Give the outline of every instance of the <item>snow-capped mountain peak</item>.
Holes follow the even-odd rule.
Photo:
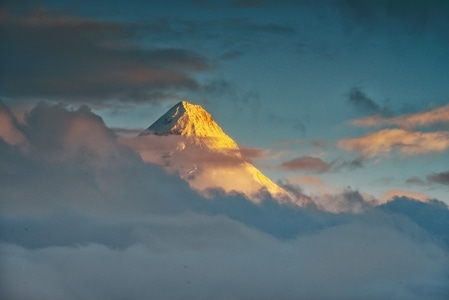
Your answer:
[[[214,120],[211,115],[199,105],[195,105],[183,100],[174,106],[143,132],[139,136],[143,136],[151,134],[160,135],[178,135],[190,138],[193,138],[212,149],[223,148],[234,149],[238,149],[237,145],[221,128]]]
[[[202,192],[206,192],[211,189],[220,188],[227,192],[236,191],[245,194],[250,200],[259,201],[261,196],[261,191],[269,192],[273,197],[288,198],[288,194],[263,174],[254,166],[245,160],[236,142],[225,133],[208,112],[199,105],[195,105],[183,100],[170,109],[138,136],[163,146],[163,150],[158,146],[160,159],[157,163],[163,166],[170,171],[176,171],[189,183],[191,187]],[[153,159],[157,154],[152,153],[149,157]]]

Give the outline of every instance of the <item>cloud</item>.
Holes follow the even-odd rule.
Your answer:
[[[411,177],[406,180],[406,184],[415,185],[422,185],[420,186],[426,185],[426,182],[420,178],[416,176],[412,176],[414,177]]]
[[[364,167],[366,159],[365,158],[361,156],[354,159],[348,160],[344,160],[337,163],[333,169],[335,171],[339,171],[345,169],[351,170]]]
[[[423,186],[434,184],[436,184],[449,185],[449,171],[444,172],[434,173],[428,175],[423,179],[421,178],[416,176],[408,178],[406,181],[407,184]]]
[[[449,292],[447,216],[449,209],[436,200],[417,204],[410,199],[388,202],[396,205],[379,208],[370,204],[370,198],[361,192],[348,190],[322,197],[322,207],[329,206],[335,209],[333,213],[320,210],[318,206],[301,208],[292,204],[281,204],[268,197],[258,204],[247,201],[243,195],[214,191],[214,198],[206,199],[192,191],[185,182],[154,165],[142,161],[137,153],[119,143],[111,130],[86,107],[72,109],[59,105],[40,104],[27,114],[23,123],[12,123],[13,132],[22,134],[29,144],[29,151],[21,151],[18,144],[0,138],[0,297],[7,299],[109,299],[114,298],[201,299],[234,298],[241,299],[306,298],[329,299],[446,299]]]
[[[184,182],[153,165],[145,165],[134,151],[118,143],[115,134],[105,126],[101,118],[91,112],[87,107],[83,106],[75,110],[68,110],[65,106],[39,104],[26,115],[25,123],[14,129],[26,138],[27,147],[24,152],[19,145],[10,144],[0,138],[0,205],[5,212],[35,212],[50,207],[67,206],[75,208],[84,208],[96,203],[90,210],[95,211],[109,211],[136,212],[135,208],[117,206],[117,201],[126,195],[133,186],[137,189],[131,205],[142,209],[142,204],[149,201],[145,206],[154,210],[177,210],[185,206],[181,203],[174,205],[173,194],[179,192],[187,197],[195,195]],[[181,183],[176,191],[168,187],[173,180]],[[165,184],[155,180],[165,178]],[[40,200],[29,201],[36,198]]]
[[[307,156],[303,157],[299,157],[285,162],[280,165],[281,168],[288,171],[305,171],[319,173],[323,173],[329,171],[331,165],[323,161],[319,158]]]
[[[229,148],[212,149],[217,143],[213,137],[203,138],[199,141],[195,138],[172,135],[167,136],[148,135],[131,138],[120,138],[121,143],[135,150],[145,162],[159,165],[171,173],[178,174],[189,183],[191,187],[207,197],[211,194],[211,190],[220,189],[228,193],[242,193],[252,201],[259,202],[266,197],[267,193],[288,199],[288,195],[255,167],[247,157],[250,155],[254,157],[264,155],[262,150],[250,149]],[[212,148],[204,147],[202,143],[212,145]]]
[[[331,212],[338,213],[358,213],[369,210],[373,207],[378,204],[376,199],[373,197],[365,194],[356,190],[346,189],[340,192],[326,193],[320,193],[319,195],[313,196],[313,201],[319,209],[324,210]]]
[[[378,220],[371,215],[365,223],[361,220],[338,226],[287,241],[280,241],[222,217],[181,216],[152,219],[153,226],[142,224],[141,228],[134,228],[134,240],[131,245],[123,249],[118,249],[98,243],[81,244],[77,246],[49,246],[33,249],[10,243],[1,243],[2,263],[2,297],[7,298],[21,298],[34,299],[40,296],[50,299],[60,298],[69,299],[89,298],[104,299],[114,298],[203,299],[217,298],[260,299],[309,297],[323,299],[341,299],[360,298],[375,299],[387,296],[393,299],[444,299],[447,294],[448,260],[445,252],[425,239],[421,231],[406,219],[393,219],[386,214]],[[24,281],[33,283],[24,287],[19,283]],[[326,289],[322,288],[324,279],[326,283]]]
[[[368,127],[389,126],[395,125],[405,129],[409,129],[413,128],[418,127],[428,126],[436,124],[445,124],[449,123],[449,104],[441,107],[437,108],[424,112],[394,117],[386,117],[378,115],[375,116],[371,116],[351,121],[351,124],[358,126]]]
[[[427,176],[427,179],[429,182],[442,184],[445,185],[449,185],[449,171],[447,171],[445,172],[435,173]]]
[[[364,94],[358,87],[354,87],[349,91],[347,100],[351,104],[359,111],[363,113],[374,114],[379,114],[384,115],[389,113],[388,109],[385,107],[381,107],[375,102]]]
[[[403,129],[384,129],[379,131],[365,135],[361,137],[355,138],[344,139],[337,142],[337,146],[347,151],[354,151],[365,157],[372,157],[386,155],[395,150],[396,151],[403,155],[410,156],[425,154],[435,152],[445,152],[449,147],[449,132],[445,131],[427,132],[416,132]]]
[[[76,110],[67,110],[63,105],[50,106],[41,102],[25,116],[25,124],[21,129],[33,148],[33,152],[46,159],[51,160],[62,160],[79,155],[96,162],[106,161],[116,158],[120,155],[115,139],[115,134],[106,127],[102,119],[98,116],[93,114],[87,106],[81,106]]]
[[[26,140],[22,132],[17,128],[19,123],[18,121],[9,108],[0,100],[0,138],[4,140],[6,143],[11,144],[15,146],[23,144],[27,141]]]
[[[391,33],[391,27],[417,36],[429,35],[433,37],[437,37],[441,42],[447,42],[448,30],[449,26],[447,18],[449,11],[449,6],[447,2],[443,0],[435,0],[423,2],[419,1],[414,1],[405,3],[398,1],[380,0],[382,1],[344,1],[331,3],[337,7],[345,20],[350,22],[351,30],[362,28],[366,30],[389,30]]]
[[[406,198],[424,202],[428,202],[431,198],[429,196],[423,193],[410,191],[396,190],[390,190],[384,194],[381,200],[384,203],[391,201],[393,201],[397,198],[406,197]]]
[[[372,196],[357,190],[335,188],[324,182],[321,178],[312,176],[293,176],[284,181],[279,182],[280,186],[290,192],[297,199],[297,203],[300,207],[316,209],[320,211],[332,213],[342,213],[355,214],[368,211],[379,204],[378,200]]]
[[[152,95],[177,91],[195,90],[200,88],[200,84],[195,78],[195,73],[211,69],[209,60],[197,52],[181,48],[143,46],[135,43],[140,30],[146,30],[143,25],[78,17],[46,10],[35,10],[30,13],[17,16],[10,14],[2,21],[2,35],[5,46],[2,50],[0,90],[3,96],[10,98],[43,98],[75,101],[94,101],[117,100],[136,102],[143,102],[144,95],[148,95],[148,101],[154,101]]]
[[[390,201],[378,208],[382,210],[406,216],[411,220],[429,233],[430,235],[437,243],[440,243],[449,250],[449,237],[445,232],[444,228],[448,228],[449,224],[449,210],[447,204],[437,200],[429,200],[425,203],[414,197],[411,198],[406,196],[396,196]]]

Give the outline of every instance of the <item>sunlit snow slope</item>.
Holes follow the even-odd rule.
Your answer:
[[[258,202],[263,196],[263,192],[268,192],[274,197],[284,200],[288,198],[288,194],[252,165],[244,159],[236,142],[227,135],[214,120],[211,115],[200,106],[191,104],[186,101],[181,101],[169,110],[148,128],[139,135],[138,139],[147,139],[164,147],[155,147],[159,153],[160,159],[159,163],[166,168],[177,172],[195,189],[206,194],[212,189],[220,188],[227,192],[235,191],[242,193],[251,200]],[[159,136],[159,141],[155,140],[155,136]],[[152,153],[153,161],[156,153]]]

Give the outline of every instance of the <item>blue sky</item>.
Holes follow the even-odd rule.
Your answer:
[[[350,125],[351,120],[379,114],[387,118],[417,114],[434,110],[449,104],[448,16],[449,6],[445,1],[255,1],[98,1],[94,3],[79,1],[8,1],[2,8],[3,35],[1,96],[8,105],[17,109],[31,106],[40,101],[62,102],[74,106],[86,104],[102,117],[109,127],[140,130],[147,127],[170,107],[182,99],[200,104],[211,113],[226,132],[244,147],[264,149],[272,155],[258,158],[255,163],[274,180],[287,181],[293,176],[315,176],[334,188],[354,187],[381,199],[389,190],[407,190],[447,201],[448,183],[446,179],[437,183],[426,179],[438,175],[447,179],[448,146],[414,155],[403,154],[395,144],[390,151],[368,158],[358,151],[346,151],[337,146],[340,140],[360,137],[380,130]],[[330,168],[326,174],[300,168],[288,171],[277,168],[284,162],[303,157],[316,157],[328,164],[349,166],[352,161],[360,162],[352,167]],[[439,131],[447,141],[448,118],[433,124],[412,130],[423,132]],[[410,178],[421,178],[421,184],[412,184]]]

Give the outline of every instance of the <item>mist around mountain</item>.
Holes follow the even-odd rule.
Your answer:
[[[363,191],[345,190],[319,203],[345,209],[327,209],[318,205],[299,206],[295,203],[281,202],[267,192],[257,201],[249,201],[247,194],[221,189],[209,189],[207,197],[190,187],[191,183],[180,177],[178,169],[152,162],[150,151],[146,152],[142,144],[119,139],[87,106],[72,109],[59,105],[38,104],[20,119],[6,105],[0,104],[0,298],[7,299],[357,299],[447,299],[449,291],[448,207],[438,199],[425,202],[405,197],[391,199],[383,204],[369,202],[363,195]],[[162,136],[167,145],[154,143],[152,148],[164,148],[180,136]],[[151,135],[129,139],[135,141],[150,139],[152,143],[161,136]],[[307,198],[313,202],[318,200],[297,190],[297,196]],[[355,206],[361,209],[346,209]]]
[[[250,163],[243,156],[237,143],[223,131],[210,114],[199,105],[192,104],[184,100],[176,104],[148,128],[140,134],[138,139],[130,143],[142,145],[142,158],[147,161],[158,164],[173,172],[177,172],[181,177],[187,181],[192,188],[200,192],[207,197],[211,189],[221,189],[227,192],[235,192],[244,194],[250,201],[259,202],[268,194],[282,202],[294,201],[289,193],[277,185]]]

